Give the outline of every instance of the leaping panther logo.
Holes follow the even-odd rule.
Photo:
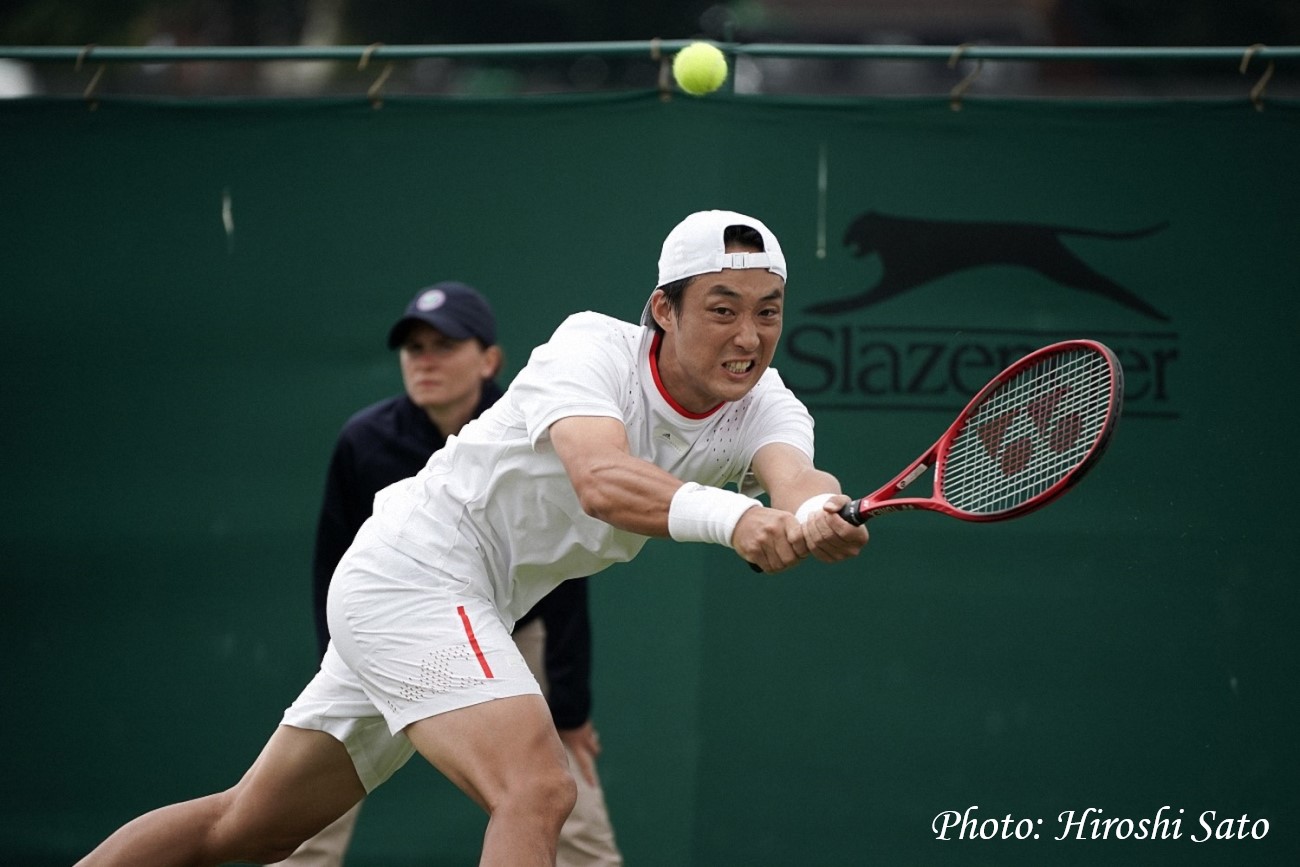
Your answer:
[[[807,312],[820,315],[835,315],[877,304],[949,274],[983,265],[1011,265],[1030,269],[1063,286],[1098,295],[1153,319],[1167,321],[1169,317],[1118,283],[1090,267],[1062,242],[1063,235],[1122,240],[1142,238],[1166,228],[1167,222],[1131,231],[1107,231],[1024,223],[922,220],[869,211],[856,217],[845,232],[843,242],[858,258],[876,253],[884,270],[878,282],[865,292],[809,306]]]

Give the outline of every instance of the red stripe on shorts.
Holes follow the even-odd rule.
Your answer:
[[[494,677],[493,673],[481,649],[476,637],[464,606],[458,606],[457,611],[461,619],[470,644],[486,677],[490,679]]]

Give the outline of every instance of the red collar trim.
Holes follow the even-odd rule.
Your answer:
[[[707,418],[719,410],[725,402],[721,402],[714,407],[703,413],[691,412],[680,405],[669,393],[662,383],[659,372],[658,357],[664,332],[656,331],[650,350],[649,362],[653,380],[658,391],[667,403],[679,414],[691,420],[701,420]]]

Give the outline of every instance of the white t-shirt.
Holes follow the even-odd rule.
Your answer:
[[[402,552],[461,580],[490,582],[497,607],[509,621],[517,620],[561,581],[591,574],[635,556],[648,539],[586,515],[549,439],[549,425],[566,416],[616,417],[626,428],[631,455],[650,461],[683,481],[721,487],[732,484],[751,496],[761,492],[749,468],[758,448],[773,442],[788,443],[813,457],[813,422],[807,410],[770,367],[749,394],[700,418],[675,409],[656,380],[650,361],[656,331],[592,312],[571,315],[544,345],[537,347],[501,399],[438,450],[419,474],[378,492],[372,524],[382,539]]]

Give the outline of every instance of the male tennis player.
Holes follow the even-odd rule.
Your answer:
[[[227,791],[159,809],[125,825],[82,861],[82,865],[215,865],[231,860],[276,861],[355,804],[418,751],[489,813],[480,864],[517,867],[553,865],[558,832],[574,801],[574,783],[544,699],[510,637],[510,625],[562,580],[587,575],[634,556],[650,536],[723,545],[770,573],[785,570],[810,554],[829,563],[858,555],[868,533],[834,513],[847,500],[834,477],[814,467],[812,418],[769,366],[781,332],[787,265],[775,236],[761,221],[734,212],[711,211],[689,215],[663,243],[657,285],[637,326],[591,312],[572,315],[532,356],[501,399],[438,452],[418,475],[385,488],[333,578],[328,602],[331,643],[321,666],[242,780]],[[749,496],[763,489],[770,495],[770,508]]]
[[[396,351],[404,391],[354,413],[341,430],[330,460],[312,564],[314,610],[320,659],[328,650],[327,593],[335,569],[371,511],[375,495],[390,484],[417,474],[432,454],[503,395],[495,379],[504,359],[497,341],[496,317],[488,300],[472,286],[445,280],[417,291],[386,335],[389,349]],[[596,765],[602,747],[591,717],[591,633],[586,577],[564,581],[514,624],[512,638],[541,686],[577,784],[577,803],[561,829],[557,853],[557,867],[621,867],[623,860],[614,835]],[[340,867],[353,835],[361,807],[360,803],[306,842],[276,867]]]

